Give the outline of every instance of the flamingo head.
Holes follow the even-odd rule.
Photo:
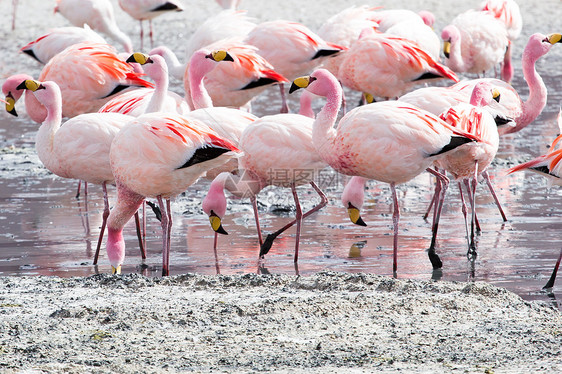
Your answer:
[[[476,106],[485,106],[489,104],[493,100],[499,103],[500,101],[500,91],[487,81],[479,81],[474,87],[471,95],[470,104]]]
[[[217,233],[226,235],[228,234],[222,226],[221,221],[226,212],[227,203],[224,191],[226,181],[230,175],[230,173],[224,172],[218,175],[212,182],[208,192],[202,202],[202,210],[208,215],[212,229]]]
[[[534,33],[536,34],[531,35],[527,44],[523,52],[523,55],[527,55],[535,60],[542,56],[546,54],[554,44],[562,42],[562,34],[556,33],[545,35],[538,33]]]
[[[435,22],[435,17],[433,13],[427,10],[421,10],[423,11],[419,11],[418,14],[422,19],[425,24],[430,27],[433,28],[433,26]]]
[[[17,74],[13,75],[6,79],[2,86],[2,92],[5,96],[5,100],[6,104],[5,108],[7,112],[17,117],[18,115],[15,109],[15,105],[17,101],[22,97],[23,91],[16,88],[23,82],[27,80],[31,80],[33,78],[31,76],[24,74]]]
[[[149,55],[143,53],[137,52],[134,53],[126,59],[126,62],[132,64],[138,64],[144,67],[143,69],[146,74],[151,78],[156,81],[160,80],[168,76],[168,69],[167,64],[164,58],[157,54]]]
[[[289,91],[291,93],[301,88],[304,88],[308,91],[314,94],[322,97],[326,97],[334,92],[341,92],[341,86],[332,73],[325,69],[316,69],[311,75],[300,77],[294,80]]]
[[[460,38],[460,33],[457,27],[453,25],[449,25],[442,30],[441,37],[444,42],[443,47],[443,52],[446,58],[449,58],[451,49],[451,45],[456,43]]]
[[[364,199],[364,192],[366,180],[365,178],[354,176],[349,181],[345,187],[341,197],[342,203],[347,210],[350,219],[352,223],[362,226],[367,226],[360,216],[360,211],[363,205]]]
[[[55,82],[51,81],[41,82],[30,79],[27,79],[19,84],[16,89],[21,91],[26,90],[32,91],[37,100],[44,106],[52,106],[50,105],[58,106],[62,102],[61,93],[59,86]]]

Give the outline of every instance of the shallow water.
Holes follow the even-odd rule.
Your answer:
[[[473,263],[467,260],[464,222],[461,214],[457,186],[451,184],[441,220],[438,252],[444,264],[442,272],[434,275],[425,251],[430,241],[430,223],[423,221],[422,216],[431,197],[431,176],[424,174],[399,188],[401,211],[399,241],[398,278],[487,281],[515,292],[526,299],[557,303],[556,298],[562,291],[559,281],[550,294],[541,293],[541,288],[547,281],[560,249],[562,192],[554,186],[548,194],[545,180],[528,172],[502,177],[501,170],[543,153],[559,131],[556,122],[562,91],[558,62],[562,54],[562,45],[557,45],[536,66],[549,90],[548,104],[539,118],[522,132],[502,138],[497,159],[490,169],[498,195],[510,220],[504,224],[485,186],[481,183],[477,192],[478,215],[484,231],[477,237],[478,257]],[[330,201],[328,206],[304,222],[297,270],[293,264],[294,230],[280,237],[262,264],[257,263],[258,247],[252,211],[248,201],[230,201],[228,214],[222,223],[230,235],[220,237],[216,259],[213,250],[213,233],[199,205],[210,183],[202,179],[174,203],[174,225],[172,235],[171,274],[190,272],[227,274],[257,272],[309,274],[324,270],[373,273],[392,276],[392,206],[389,186],[374,182],[369,183],[369,197],[361,214],[369,227],[353,226],[339,200],[346,177],[328,172],[325,189]],[[0,275],[38,275],[81,276],[110,271],[103,245],[99,268],[91,265],[101,221],[102,195],[99,186],[89,186],[87,197],[75,198],[76,182],[55,177],[43,168],[34,151],[34,137],[38,126],[27,118],[23,105],[19,103],[20,117],[16,119],[3,112],[0,116],[0,223]],[[18,71],[37,76],[41,67],[27,57],[16,53],[20,47],[50,27],[67,25],[65,19],[51,14],[51,6],[39,1],[22,1],[17,30],[12,33],[7,22],[0,27],[1,44],[6,53],[0,60],[0,80]],[[243,0],[242,5],[255,17],[266,20],[276,17],[300,21],[315,29],[331,14],[350,5],[363,2],[336,1],[310,2],[302,6],[296,1],[286,1],[284,7],[274,3],[266,9],[257,1]],[[535,32],[549,33],[562,31],[553,27],[559,23],[549,9],[557,9],[558,2],[547,1],[533,4],[521,4],[525,25],[514,51],[516,75],[512,85],[525,97],[529,91],[521,75],[520,55],[529,35]],[[181,53],[183,40],[204,18],[219,10],[215,2],[195,1],[192,11],[155,20],[156,44],[164,42]],[[147,232],[148,257],[144,264],[140,260],[134,225],[126,227],[127,257],[123,272],[138,272],[152,276],[160,276],[161,256],[160,225],[150,211]],[[267,188],[259,196],[262,228],[267,233],[282,226],[294,216],[292,197],[288,191]],[[452,2],[448,9],[441,9],[438,2],[403,1],[382,6],[432,10],[437,15],[437,31],[460,10],[470,7],[464,2]],[[271,88],[253,103],[253,111],[258,115],[273,113],[279,108],[278,89]],[[138,25],[119,10],[115,12],[120,24],[138,46]],[[299,188],[301,202],[307,210],[319,201],[312,188]],[[29,17],[23,17],[24,10],[36,3],[36,13],[45,18],[46,25],[34,25]],[[180,82],[173,82],[173,89],[180,93]],[[297,98],[291,96],[291,106],[297,108]],[[114,201],[115,191],[110,188],[110,200]],[[357,96],[349,93],[352,102],[357,102]],[[318,108],[323,104],[319,101],[314,104]]]

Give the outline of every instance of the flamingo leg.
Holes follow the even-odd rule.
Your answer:
[[[255,197],[255,195],[250,198],[254,213],[254,216],[257,230],[260,247],[263,245],[263,240],[260,223],[259,222],[259,218],[256,195]]]
[[[398,200],[394,181],[389,185],[391,186],[392,196],[394,204],[393,219],[394,232],[393,247],[393,274],[396,275],[397,269],[397,257],[398,241],[398,237],[399,215],[400,217]]]
[[[284,84],[280,82],[281,83],[278,83],[280,90],[282,104],[281,108],[280,113],[289,113],[289,109],[286,97],[284,86]]]
[[[458,182],[459,191],[460,193],[461,203],[461,207],[464,218],[465,225],[465,229],[467,242],[467,246],[470,247],[469,233],[467,217],[467,207],[465,202],[462,184],[461,182]]]
[[[143,48],[143,40],[144,36],[143,23],[141,19],[140,22],[140,49],[142,52]]]
[[[12,8],[13,6],[12,13],[12,24],[11,28],[13,32],[15,29],[16,17],[16,13],[18,0],[12,0]]]
[[[427,219],[435,201],[437,198],[438,193],[437,192],[437,184],[432,198],[432,199],[423,217],[424,220],[428,220]],[[435,167],[435,171],[439,172],[439,171],[438,167]],[[439,181],[439,179],[436,180]]]
[[[162,276],[169,276],[169,241],[168,237],[169,233],[169,229],[171,225],[171,217],[170,212],[166,210],[166,207],[163,200],[161,194],[157,198],[162,215],[161,220],[162,234],[163,248],[162,253],[163,257]],[[169,207],[169,199],[166,199],[167,204]]]
[[[146,248],[146,200],[143,200],[142,207],[143,214],[142,221],[142,248]]]
[[[486,169],[485,171],[482,172],[482,175],[485,180],[495,202],[499,210],[501,215],[504,222],[508,221],[507,220],[506,216],[502,208],[498,198],[496,194],[492,184],[488,173]]]
[[[150,43],[152,49],[153,47],[153,30],[152,19],[149,19],[149,31]]]
[[[218,243],[218,233],[215,232],[214,241],[214,250],[215,262],[216,274],[220,274],[220,269],[218,259],[218,253],[217,249]]]
[[[436,190],[435,194],[436,196],[434,213],[432,229],[432,238],[430,246],[428,250],[428,255],[431,262],[434,270],[442,267],[442,262],[439,257],[435,252],[435,248],[437,235],[439,224],[440,217],[444,202],[445,195],[448,188],[449,183],[449,179],[443,174],[435,170],[428,168],[427,171],[436,176],[437,180],[436,186]]]
[[[261,258],[268,253],[274,241],[281,233],[285,231],[296,223],[296,218],[275,232],[268,235],[262,245],[261,245],[259,258]],[[327,205],[328,201],[326,196],[320,189],[315,182],[311,181],[310,184],[315,190],[321,198],[321,202],[310,210],[304,213],[302,217],[304,219],[322,208]]]
[[[472,186],[472,190],[470,191],[471,195],[472,212],[471,223],[471,227],[470,244],[469,249],[467,255],[471,259],[476,257],[477,254],[475,242],[475,223],[476,219],[475,206],[475,193],[477,182],[478,162],[476,162],[475,171],[471,181]]]
[[[144,260],[146,259],[146,252],[145,248],[146,248],[143,242],[142,235],[140,220],[138,211],[134,214],[135,219],[135,223],[137,236],[141,253],[141,257],[143,261]]]
[[[298,256],[300,237],[301,228],[303,215],[295,185],[294,186],[294,182],[291,186],[291,188],[295,203],[296,207],[296,237],[295,248],[294,263],[296,264],[298,261]]]
[[[472,188],[469,180],[465,180],[464,182],[468,192],[469,201],[471,205],[471,208],[475,207],[473,206],[474,202],[470,199],[472,199]],[[480,232],[482,230],[481,229],[477,215],[476,211],[474,214],[475,216],[474,221],[475,219],[476,232]]]
[[[78,199],[80,195],[81,186],[81,182],[83,181],[79,180],[78,185],[77,192],[75,198]]]
[[[555,266],[552,273],[550,278],[546,285],[542,288],[545,289],[549,289],[553,287],[555,282],[555,281],[562,257],[562,248],[561,250]]]
[[[107,182],[102,182],[102,186],[104,197],[104,210],[102,216],[102,225],[100,231],[97,245],[93,261],[93,265],[97,265],[102,242],[107,221],[107,219],[110,213],[106,183]]]

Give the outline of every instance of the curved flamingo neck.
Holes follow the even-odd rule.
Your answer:
[[[39,157],[46,167],[51,170],[51,159],[56,158],[56,154],[54,154],[54,141],[56,133],[61,126],[62,118],[62,98],[60,90],[56,84],[52,82],[45,82],[44,84],[47,88],[42,92],[37,92],[37,93],[41,99],[41,103],[45,106],[47,114],[37,133],[36,140],[36,149]],[[28,92],[27,95],[35,95],[31,92]]]
[[[458,30],[455,26],[450,25],[449,28],[451,28],[453,33],[457,35],[454,41],[451,41],[449,58],[447,60],[447,66],[451,69],[456,72],[463,72],[467,70],[467,67],[462,57],[461,40],[460,32]]]
[[[167,97],[169,84],[168,73],[168,69],[165,60],[160,56],[156,55],[151,57],[154,61],[152,66],[148,69],[147,73],[155,82],[155,87],[151,98],[144,113],[149,113],[161,111],[166,97]]]
[[[524,78],[528,85],[529,89],[529,95],[526,101],[522,103],[522,113],[520,117],[516,119],[516,126],[508,132],[515,132],[520,130],[536,119],[546,105],[547,99],[547,89],[542,79],[536,70],[535,64],[539,57],[533,54],[527,47],[523,52],[522,65]]]
[[[315,148],[322,159],[329,164],[332,165],[336,162],[332,149],[336,133],[334,126],[336,122],[342,99],[342,88],[338,81],[332,76],[326,80],[327,88],[326,103],[318,114],[314,122],[313,127],[312,137]]]
[[[144,199],[144,197],[132,191],[116,180],[118,195],[115,205],[111,211],[107,221],[108,237],[106,247],[108,257],[112,266],[117,267],[122,264],[125,256],[125,242],[122,233],[124,226],[140,207]]]
[[[190,91],[194,109],[197,109],[213,107],[212,99],[205,88],[203,81],[206,74],[215,68],[215,63],[205,57],[205,54],[201,51],[197,51],[192,57],[190,62],[188,71]]]

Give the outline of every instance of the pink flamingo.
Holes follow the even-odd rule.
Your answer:
[[[120,273],[125,254],[125,242],[122,234],[123,228],[132,215],[137,211],[145,197],[157,198],[162,215],[161,221],[163,245],[163,260],[162,275],[169,275],[170,238],[172,225],[172,216],[170,199],[183,192],[208,170],[219,166],[231,158],[238,149],[231,143],[219,137],[217,133],[199,121],[174,113],[149,113],[138,117],[116,135],[112,143],[110,154],[111,168],[116,181],[118,193],[117,201],[108,218],[108,229],[107,252],[113,273]]]
[[[338,54],[346,48],[327,42],[303,24],[281,20],[259,23],[254,29],[250,31],[244,41],[258,48],[258,53],[270,63],[276,71],[288,79],[292,80],[304,74],[308,74],[328,57]],[[289,109],[287,103],[283,83],[279,83],[282,102],[281,113],[288,113]]]
[[[182,114],[188,113],[190,109],[184,98],[173,92],[168,90],[169,83],[168,78],[168,69],[164,58],[158,55],[149,56],[141,53],[134,53],[125,61],[129,63],[137,63],[143,66],[145,72],[155,83],[155,88],[141,88],[123,93],[113,98],[100,108],[98,112],[102,113],[107,112],[114,112],[126,114],[136,117],[142,114],[159,111],[170,112],[176,112]]]
[[[302,115],[286,113],[262,117],[246,128],[240,137],[239,146],[242,153],[238,160],[240,168],[238,175],[223,173],[218,175],[212,183],[208,194],[203,201],[203,210],[209,215],[212,226],[216,233],[225,233],[220,222],[226,210],[225,188],[238,197],[249,197],[253,207],[260,246],[260,258],[269,252],[275,238],[295,223],[297,228],[295,243],[294,263],[298,262],[298,256],[302,219],[320,209],[327,204],[327,198],[314,182],[320,171],[327,166],[316,152],[312,140],[314,120]],[[270,185],[291,188],[296,208],[296,220],[270,235],[263,241],[259,220],[256,199],[257,194],[265,187]],[[311,210],[303,214],[296,189],[298,185],[311,184],[321,198],[321,202]]]
[[[114,180],[110,165],[109,154],[111,143],[115,136],[133,117],[116,113],[89,113],[76,116],[62,124],[62,103],[61,92],[55,81],[40,82],[32,80],[25,80],[18,86],[18,90],[30,90],[45,107],[47,111],[47,115],[40,127],[36,137],[36,148],[39,158],[46,168],[54,174],[64,178],[76,179],[102,186],[104,197],[104,209],[101,228],[93,265],[97,264],[99,251],[102,241],[109,211],[109,206],[107,192],[107,184],[113,184]],[[139,242],[142,258],[146,258],[142,241],[139,234]],[[139,220],[136,215],[137,233]]]
[[[397,270],[398,229],[399,215],[398,201],[395,188],[396,184],[406,182],[426,170],[446,181],[446,177],[428,168],[437,159],[461,145],[470,142],[480,140],[475,136],[450,126],[435,116],[408,104],[395,101],[380,102],[356,108],[346,114],[339,122],[337,129],[333,129],[340,106],[342,89],[336,78],[325,69],[318,69],[312,75],[295,80],[291,89],[305,88],[315,94],[326,98],[328,100],[314,121],[312,138],[317,152],[323,160],[340,173],[390,183],[394,202],[394,233],[393,272]],[[436,254],[430,252],[429,256],[434,268],[441,268],[441,262]]]
[[[83,27],[65,27],[55,28],[19,49],[42,64],[48,63],[51,58],[73,44],[88,42],[105,44],[107,42],[98,34],[86,25]]]
[[[458,78],[450,69],[434,60],[430,55],[420,48],[418,44],[410,40],[390,35],[366,32],[344,53],[344,58],[340,66],[338,78],[343,85],[355,90],[377,96],[387,98],[397,97],[408,91],[414,86],[430,79],[445,78],[458,82]]]
[[[458,183],[461,193],[462,209],[464,216],[469,250],[468,255],[473,258],[476,254],[476,247],[474,242],[475,220],[475,192],[478,180],[478,176],[484,173],[496,155],[499,145],[499,137],[496,124],[492,115],[482,108],[494,100],[500,101],[500,93],[487,82],[483,81],[476,85],[471,96],[470,104],[461,103],[440,114],[440,118],[452,126],[471,134],[483,140],[482,142],[474,142],[458,148],[435,162],[436,166],[451,173]],[[469,237],[468,232],[466,206],[462,197],[462,190],[460,180],[464,180],[470,194],[469,198],[472,208],[471,231]],[[440,201],[437,203],[441,206],[444,202]],[[469,179],[472,183],[469,189]]]
[[[522,55],[522,65],[524,78],[528,85],[529,95],[526,101],[522,100],[517,92],[512,86],[501,80],[488,78],[461,81],[449,88],[433,87],[422,88],[402,96],[399,100],[418,106],[437,115],[452,106],[460,102],[468,102],[473,88],[478,82],[486,81],[500,91],[501,103],[493,103],[486,107],[495,116],[499,134],[502,135],[519,131],[535,120],[542,111],[547,101],[547,89],[542,79],[536,70],[536,62],[550,50],[553,45],[562,41],[562,34],[555,34],[545,35],[537,33],[530,36]]]
[[[152,49],[153,43],[153,34],[152,19],[165,13],[183,11],[183,6],[180,1],[176,0],[118,0],[120,7],[133,18],[140,21],[140,49],[143,50],[143,38],[144,34],[143,27],[143,20],[149,20],[149,35]]]
[[[152,84],[140,78],[139,74],[133,71],[133,67],[122,60],[116,54],[114,48],[107,44],[89,43],[79,43],[71,46],[51,59],[43,69],[39,77],[39,81],[53,81],[58,84],[62,92],[63,110],[63,116],[70,118],[83,113],[95,112],[116,94],[130,88],[143,86],[152,88]],[[42,123],[46,115],[46,111],[33,95],[25,95],[25,101],[27,110],[30,117],[36,122]]]
[[[73,26],[82,27],[86,24],[94,30],[106,35],[123,45],[123,48],[126,53],[132,53],[132,44],[130,38],[120,30],[116,23],[112,3],[108,0],[56,0],[57,2],[54,11],[59,13],[69,21]]]
[[[442,30],[441,36],[444,42],[443,49],[446,65],[454,71],[460,73],[471,73],[482,74],[502,62],[508,43],[507,32],[504,24],[493,16],[486,12],[468,11],[458,15],[451,23]]]
[[[553,142],[547,153],[524,163],[513,167],[507,170],[507,174],[523,170],[529,170],[547,177],[549,186],[554,185],[562,185],[561,177],[562,175],[562,150],[559,146],[562,139],[562,135],[559,135]],[[550,278],[543,289],[550,289],[554,286],[558,271],[562,258],[562,248]],[[562,123],[560,113],[558,119],[559,127]]]
[[[514,71],[513,67],[511,63],[512,44],[520,35],[522,28],[522,18],[518,4],[513,0],[484,0],[478,10],[490,13],[497,19],[501,21],[505,24],[509,43],[502,64],[501,76],[503,80],[509,83],[513,77]]]

